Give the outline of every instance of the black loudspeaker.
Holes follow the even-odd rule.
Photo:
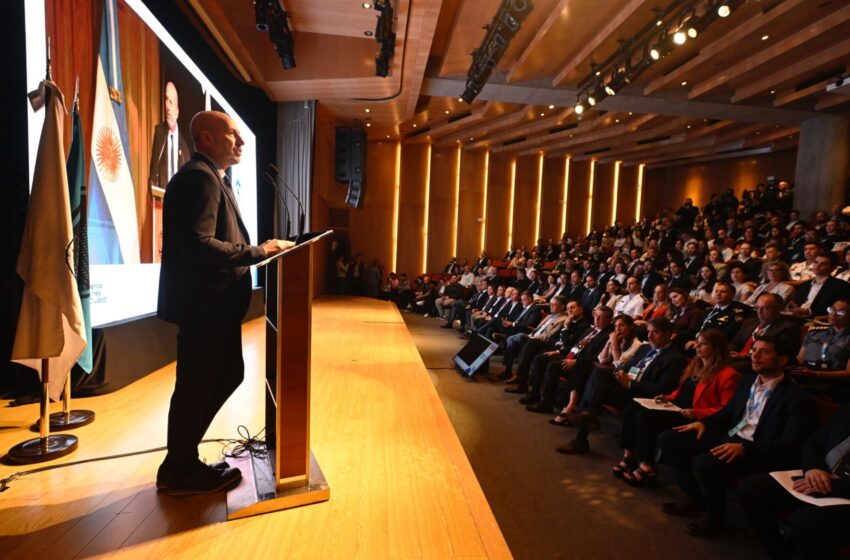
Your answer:
[[[366,160],[366,132],[361,127],[336,127],[335,160],[335,173],[337,182],[349,183],[349,188],[346,199],[347,204],[356,208],[361,206],[365,198],[366,176],[365,164]]]
[[[468,343],[455,355],[453,359],[461,375],[472,377],[477,373],[486,373],[489,368],[489,358],[498,348],[498,344],[491,340],[477,333],[473,332]]]

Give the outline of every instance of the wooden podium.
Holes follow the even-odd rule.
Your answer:
[[[332,233],[328,231],[305,234],[291,240],[298,242],[296,246],[258,265],[266,276],[266,366],[265,437],[269,454],[263,458],[247,456],[228,461],[242,470],[243,478],[239,486],[227,494],[227,507],[229,520],[325,501],[330,498],[330,489],[310,448],[310,397],[312,281],[314,242]]]

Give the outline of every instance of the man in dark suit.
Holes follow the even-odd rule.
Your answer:
[[[658,440],[662,461],[672,467],[677,475],[680,487],[689,498],[685,501],[664,503],[663,512],[673,515],[702,514],[699,520],[688,525],[688,532],[696,536],[707,537],[716,535],[723,527],[725,515],[725,491],[730,481],[745,475],[797,468],[802,444],[815,428],[814,410],[810,399],[782,370],[793,354],[776,340],[768,337],[758,337],[752,347],[752,369],[757,374],[741,379],[734,396],[724,408],[700,422],[694,422],[662,433]]]
[[[749,307],[734,300],[735,290],[727,281],[717,281],[714,286],[712,295],[715,300],[716,305],[708,310],[697,333],[707,329],[716,329],[722,332],[728,340],[732,340],[751,311]],[[685,348],[689,350],[694,348],[696,344],[695,339],[686,343]]]
[[[597,282],[597,278],[595,273],[589,273],[585,278],[585,282],[584,284],[585,290],[581,297],[578,300],[584,309],[593,310],[599,302],[603,293],[603,288],[600,287]]]
[[[696,241],[692,240],[685,245],[686,252],[682,267],[685,274],[694,278],[698,277],[700,268],[701,268],[703,259],[701,259],[698,250],[698,245]]]
[[[693,288],[691,280],[684,272],[682,264],[675,260],[671,261],[669,266],[671,275],[667,282],[668,288],[673,288],[677,287],[688,292]],[[699,271],[699,267],[697,267],[697,272]]]
[[[176,172],[189,160],[191,152],[183,134],[179,130],[177,121],[179,114],[178,96],[176,88],[170,80],[165,87],[164,105],[165,109],[165,120],[155,126],[151,151],[148,180],[150,185],[165,187]]]
[[[766,472],[745,478],[735,486],[739,501],[769,558],[793,558],[795,551],[805,559],[818,560],[838,557],[839,547],[847,541],[845,530],[850,524],[850,505],[837,505],[821,507],[803,502],[790,494]],[[793,489],[806,495],[850,499],[850,405],[845,405],[832,415],[830,421],[805,441],[802,451],[802,468],[804,476],[794,482]],[[791,547],[781,532],[781,525],[790,526]]]
[[[783,345],[791,349],[792,355],[796,354],[799,349],[801,341],[801,327],[797,322],[784,318],[781,314],[784,305],[784,301],[781,296],[771,293],[764,293],[758,297],[755,308],[757,316],[744,321],[740,329],[730,343],[730,354],[733,359],[733,367],[743,373],[751,373],[750,351],[757,337],[768,335],[776,339]]]
[[[579,431],[575,438],[565,445],[555,448],[558,452],[568,454],[588,453],[589,449],[589,432],[599,430],[598,418],[606,404],[622,409],[636,397],[650,398],[671,392],[678,384],[680,375],[686,364],[686,359],[677,345],[673,343],[673,326],[666,318],[656,318],[649,321],[647,327],[649,342],[638,349],[631,361],[620,370],[615,372],[597,367],[591,375],[577,412],[565,416]]]
[[[570,286],[567,292],[564,294],[568,301],[579,301],[584,294],[585,288],[582,282],[582,275],[577,271],[573,271],[570,276]]]
[[[493,332],[494,338],[502,343],[506,338],[516,334],[530,334],[540,321],[541,313],[541,308],[535,305],[532,292],[526,291],[520,295],[521,308],[520,312],[513,317],[507,317],[502,319],[500,324],[496,325]]]
[[[505,295],[507,300],[492,318],[476,329],[479,334],[487,338],[492,338],[493,332],[501,325],[504,320],[511,322],[516,320],[523,311],[523,306],[521,301],[520,292],[517,288],[510,287],[505,290]]]
[[[250,245],[248,233],[241,219],[237,202],[225,173],[226,169],[240,161],[243,141],[233,118],[218,112],[201,112],[192,119],[191,131],[196,151],[191,160],[171,180],[164,199],[163,249],[158,302],[158,317],[178,325],[176,382],[168,417],[168,452],[157,474],[157,487],[173,494],[211,493],[234,486],[242,474],[224,463],[209,466],[199,461],[197,446],[218,411],[243,379],[244,367],[242,356],[241,323],[249,304],[252,286],[249,267],[291,246],[292,242],[269,240],[258,246]]]
[[[850,284],[842,280],[831,276],[833,268],[831,257],[825,252],[821,251],[815,256],[813,268],[815,276],[801,284],[798,288],[795,295],[795,306],[790,306],[795,314],[801,317],[819,317],[827,314],[827,308],[836,300],[850,298]]]
[[[650,259],[645,259],[643,266],[643,275],[640,281],[641,292],[648,301],[651,301],[653,296],[655,287],[664,281],[663,277],[656,271],[654,262]]]

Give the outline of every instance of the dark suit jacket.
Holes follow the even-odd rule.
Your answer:
[[[487,302],[482,309],[483,312],[489,315],[491,315],[500,308],[504,301],[504,296],[497,296],[493,295],[492,298],[488,299]]]
[[[469,300],[469,304],[472,309],[482,309],[487,302],[489,297],[486,291],[482,291],[477,293]]]
[[[808,395],[804,393],[790,377],[785,376],[771,395],[765,405],[754,434],[753,442],[743,441],[745,452],[759,462],[777,469],[789,469],[799,466],[801,448],[804,441],[815,430],[815,418],[813,405]],[[719,411],[703,420],[707,429],[716,431],[727,432],[738,424],[744,417],[746,406],[751,388],[757,377],[755,374],[743,377],[731,401]]]
[[[541,319],[541,309],[537,306],[532,304],[529,310],[512,326],[512,331],[516,333],[523,333],[530,334],[539,323]],[[520,311],[517,315],[518,318],[521,315],[523,310],[520,305]]]
[[[682,289],[688,292],[693,288],[693,284],[688,276],[683,274],[678,277],[672,277],[667,281],[667,285],[671,288],[677,287]]]
[[[801,329],[799,324],[783,317],[782,316],[770,325],[765,334],[776,338],[784,347],[792,349],[795,356],[798,351],[801,343]],[[746,345],[748,340],[760,323],[759,318],[756,317],[745,320],[738,332],[730,343],[730,348],[738,352]]]
[[[234,193],[224,182],[211,162],[203,155],[195,154],[190,162],[181,168],[169,183],[164,200],[163,219],[163,246],[158,299],[158,317],[167,321],[180,324],[203,322],[241,321],[248,307],[252,288],[249,266],[263,260],[266,256],[265,251],[259,247],[250,245],[248,233],[242,221]]]
[[[850,436],[850,404],[846,404],[835,412],[829,422],[807,439],[803,446],[802,453],[802,466],[803,470],[818,469],[830,471],[825,462],[826,455],[836,446]],[[829,496],[850,498],[850,479],[836,479],[832,481],[832,492]]]
[[[641,278],[641,292],[647,300],[652,300],[654,290],[656,286],[664,281],[663,277],[657,272],[653,270],[651,273],[645,274],[643,278]]]
[[[816,296],[811,306],[811,311],[813,316],[825,315],[829,306],[837,299],[847,299],[850,295],[850,284],[842,280],[833,277],[829,277]],[[799,306],[806,302],[812,285],[812,280],[808,280],[799,286],[795,295],[795,301]]]
[[[678,386],[681,373],[687,364],[687,360],[677,345],[671,343],[657,355],[644,371],[640,381],[633,381],[628,390],[633,397],[640,397],[649,398],[668,393]],[[622,369],[627,372],[636,365],[653,349],[649,343],[645,343],[637,351],[633,357]]]
[[[613,330],[613,325],[609,325],[594,336],[586,346],[580,351],[576,357],[577,366],[581,366],[583,368],[592,369],[594,361],[598,360],[599,355],[609,339],[610,335]]]
[[[167,144],[168,126],[166,122],[161,122],[155,126],[151,151],[151,158],[149,166],[149,184],[165,187],[167,182],[168,162]],[[188,162],[192,154],[192,152],[182,133],[182,129],[178,129],[178,158],[177,165],[178,169]]]
[[[579,301],[583,295],[586,289],[583,285],[573,286],[570,283],[569,287],[570,286],[566,293],[564,294],[568,301]]]
[[[724,309],[717,313],[713,313],[714,308],[710,308],[706,310],[704,318],[699,328],[699,331],[711,328],[719,330],[726,336],[727,340],[732,340],[735,336],[749,313],[751,313],[751,309],[739,302],[733,301]]]
[[[561,343],[560,352],[563,356],[567,355],[574,344],[576,344],[591,326],[590,321],[585,317],[590,315],[586,314],[581,319],[574,321],[560,330],[559,341]]]
[[[594,309],[599,302],[603,293],[603,289],[598,286],[592,290],[585,290],[580,299],[578,300],[584,309],[589,310]]]

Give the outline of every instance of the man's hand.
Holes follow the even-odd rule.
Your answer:
[[[555,351],[549,351],[544,353],[545,356],[549,357],[553,357],[558,355],[559,353],[557,350]]]
[[[719,460],[729,463],[733,462],[736,459],[744,454],[745,450],[742,444],[738,443],[726,443],[717,446],[711,449],[711,453]]]
[[[569,369],[575,366],[577,360],[573,359],[565,358],[567,359],[562,360],[561,365],[563,369]]]
[[[266,253],[267,257],[271,257],[278,254],[287,249],[292,247],[296,244],[292,241],[284,240],[270,239],[261,244],[260,246]]]
[[[674,428],[675,431],[684,433],[693,431],[696,432],[696,438],[701,439],[705,431],[705,425],[700,421],[680,426]]]
[[[614,374],[615,376],[615,380],[623,387],[627,389],[631,386],[632,381],[628,374],[621,371],[619,371]]]
[[[819,469],[811,469],[805,472],[805,477],[794,482],[792,487],[795,491],[807,494],[818,493],[826,495],[830,494],[832,490],[831,482],[833,477],[829,472]]]

